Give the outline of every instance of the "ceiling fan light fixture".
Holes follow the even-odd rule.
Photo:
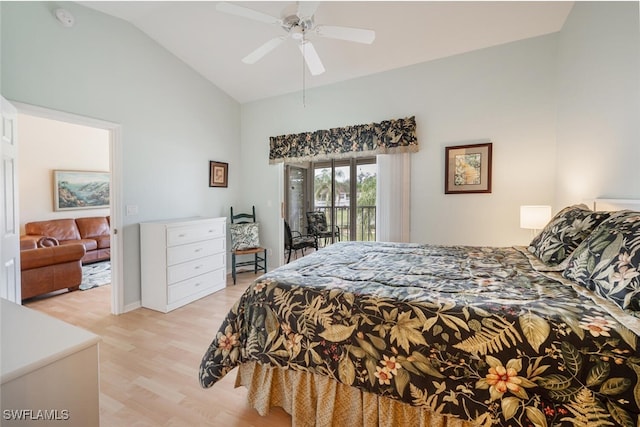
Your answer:
[[[302,28],[298,26],[293,26],[290,31],[290,35],[292,39],[298,41],[302,41],[304,38],[304,32]]]
[[[58,21],[65,27],[71,27],[74,25],[75,21],[74,16],[68,11],[64,9],[60,8],[59,8],[54,11],[54,13]]]
[[[216,7],[219,11],[279,26],[288,34],[268,41],[241,60],[249,65],[255,63],[289,37],[296,42],[311,74],[316,76],[326,71],[315,48],[307,39],[308,32],[312,37],[316,35],[322,37],[361,43],[370,44],[376,39],[374,30],[336,26],[315,25],[314,14],[320,2],[312,1],[300,1],[290,5],[284,9],[279,19],[255,10],[223,1],[220,1]]]

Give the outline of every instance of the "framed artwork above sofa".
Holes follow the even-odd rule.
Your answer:
[[[110,172],[86,171],[75,171],[53,170],[53,189],[54,211],[60,211],[85,209],[108,208],[110,203]]]

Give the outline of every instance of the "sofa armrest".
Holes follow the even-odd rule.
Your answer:
[[[34,249],[38,247],[38,241],[45,236],[35,235],[24,235],[20,237],[20,248],[21,252],[23,250]]]
[[[52,237],[37,235],[24,235],[20,237],[20,251],[25,250],[45,247],[58,246],[59,244],[58,240]]]
[[[24,270],[76,261],[80,261],[85,253],[85,247],[81,244],[69,244],[67,245],[55,246],[24,250],[20,252],[21,258],[21,269]]]

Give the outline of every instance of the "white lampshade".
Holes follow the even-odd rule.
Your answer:
[[[551,218],[551,206],[541,205],[520,206],[520,228],[539,230],[544,228]]]

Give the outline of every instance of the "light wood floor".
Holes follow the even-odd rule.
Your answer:
[[[262,417],[246,404],[246,388],[234,388],[235,370],[209,389],[201,388],[198,381],[198,370],[201,359],[229,309],[255,277],[251,272],[238,275],[238,284],[234,287],[229,276],[225,289],[166,314],[143,308],[118,316],[110,315],[110,286],[60,294],[53,297],[29,301],[25,305],[90,331],[102,337],[99,347],[100,367],[100,418],[102,427],[147,426],[291,426],[291,417],[280,408],[273,408],[268,416]]]

